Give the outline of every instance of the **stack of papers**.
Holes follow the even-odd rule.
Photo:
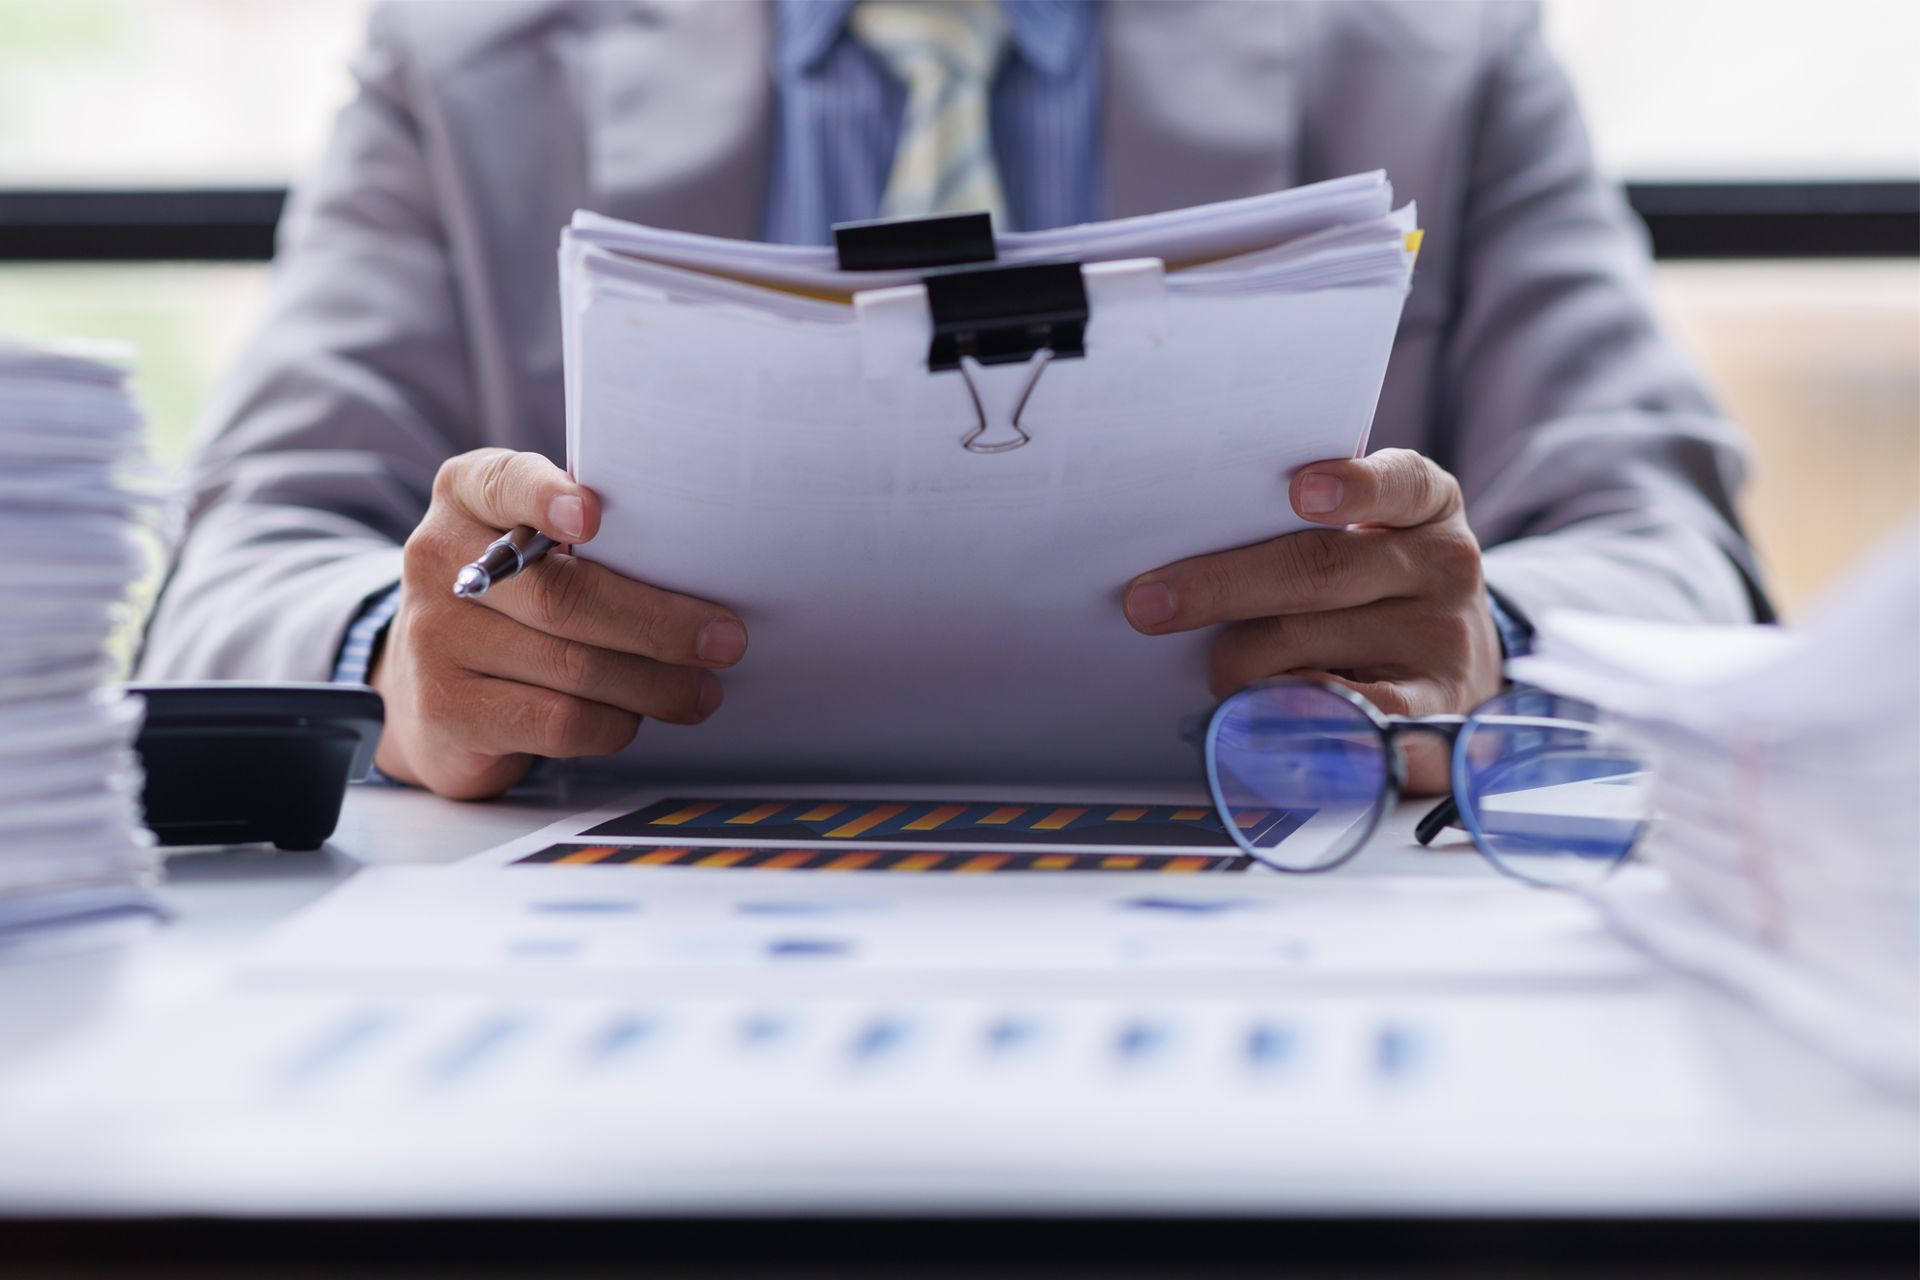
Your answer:
[[[115,918],[149,909],[144,883],[154,857],[140,818],[141,772],[133,746],[141,718],[141,704],[109,686],[119,664],[111,645],[133,623],[127,601],[131,586],[153,570],[153,552],[139,522],[150,501],[133,486],[143,450],[143,423],[129,393],[124,368],[77,353],[0,344],[0,545],[7,548],[0,579],[8,605],[0,614],[0,947],[14,945],[54,924]]]
[[[726,704],[699,727],[646,726],[632,752],[651,777],[713,781],[1192,782],[1199,766],[1178,725],[1206,703],[1207,634],[1146,638],[1127,626],[1121,597],[1132,578],[1177,560],[1263,541],[1305,527],[1289,506],[1289,479],[1303,464],[1363,452],[1419,243],[1411,206],[1395,211],[1386,176],[1374,172],[1264,196],[1114,222],[998,237],[997,263],[1079,262],[1087,301],[1084,355],[930,370],[933,319],[922,271],[841,272],[833,249],[729,241],[577,214],[560,248],[570,468],[603,502],[601,533],[580,552],[631,577],[736,608],[751,635],[746,660],[724,676]],[[995,443],[1027,442],[993,454],[962,446],[981,427]]]
[[[1641,853],[1666,873],[1670,889],[1664,893],[1618,892],[1602,898],[1618,926],[1668,959],[1742,991],[1785,1023],[1884,1082],[1920,1094],[1920,754],[1920,671],[1912,648],[1920,627],[1920,528],[1898,538],[1830,599],[1801,634],[1770,628],[1692,628],[1577,615],[1550,616],[1541,627],[1537,655],[1511,663],[1512,675],[1614,710],[1654,764],[1654,820]]]

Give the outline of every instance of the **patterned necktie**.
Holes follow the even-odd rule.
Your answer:
[[[849,19],[851,29],[907,87],[907,101],[903,126],[879,213],[884,217],[903,217],[985,209],[992,214],[996,231],[1010,229],[991,144],[988,101],[993,72],[1008,42],[1005,21],[995,0],[859,0]]]

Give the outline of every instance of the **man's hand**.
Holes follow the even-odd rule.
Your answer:
[[[557,548],[475,602],[454,599],[450,588],[457,572],[503,531],[525,524],[568,546],[588,541],[598,530],[596,497],[539,454],[485,448],[450,459],[438,472],[428,512],[405,546],[399,608],[369,679],[386,702],[386,725],[375,762],[383,773],[457,799],[495,796],[523,777],[534,756],[567,757],[612,753],[631,742],[644,715],[679,724],[704,721],[722,702],[721,685],[710,669],[734,665],[747,647],[744,627],[730,610],[638,583]]]
[[[1315,463],[1294,477],[1290,497],[1295,510],[1308,520],[1344,528],[1300,532],[1252,546],[1183,561],[1142,576],[1130,585],[1124,603],[1130,623],[1145,634],[1165,634],[1226,623],[1212,650],[1210,684],[1218,696],[1275,675],[1302,675],[1345,684],[1391,715],[1463,713],[1500,690],[1502,652],[1483,580],[1479,546],[1465,520],[1459,486],[1450,474],[1417,452],[1391,448],[1365,458]],[[1448,786],[1445,753],[1416,745],[1409,757],[1413,789],[1440,792]]]

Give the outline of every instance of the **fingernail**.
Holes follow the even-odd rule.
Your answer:
[[[1322,473],[1307,473],[1301,480],[1299,488],[1299,512],[1304,515],[1315,515],[1331,513],[1340,506],[1343,496],[1343,483],[1334,476]]]
[[[1130,620],[1137,626],[1155,626],[1166,622],[1174,616],[1176,608],[1173,593],[1163,582],[1150,581],[1137,584],[1130,589],[1125,604],[1125,610]]]
[[[740,623],[731,619],[724,618],[709,622],[702,631],[697,644],[697,655],[701,661],[719,665],[730,665],[738,661],[746,648],[746,635]]]
[[[584,535],[584,504],[577,495],[559,495],[552,500],[549,507],[548,518],[551,531],[561,536],[562,540],[571,541],[579,540]]]
[[[697,703],[697,710],[701,720],[709,717],[720,706],[723,699],[723,689],[720,681],[710,673],[703,672]]]

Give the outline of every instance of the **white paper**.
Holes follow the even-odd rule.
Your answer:
[[[987,457],[960,448],[977,417],[960,373],[924,369],[925,302],[917,284],[851,308],[713,279],[656,261],[711,263],[715,243],[588,220],[563,248],[571,468],[603,501],[601,533],[582,553],[629,576],[737,608],[751,638],[719,713],[698,728],[647,725],[629,754],[653,777],[1163,781],[1194,777],[1198,756],[1177,734],[1182,717],[1205,706],[1208,634],[1142,637],[1123,618],[1122,591],[1135,575],[1187,557],[1251,544],[1306,527],[1290,510],[1287,485],[1298,466],[1363,450],[1411,269],[1402,225],[1384,215],[1386,193],[1367,183],[1363,262],[1303,258],[1248,270],[1163,275],[1159,291],[1123,261],[1091,273],[1088,355],[1046,365],[1024,410],[1031,443]],[[1243,252],[1255,246],[1246,227],[1324,231],[1322,207],[1301,218],[1286,194],[1222,207],[1240,239],[1207,244]],[[975,371],[993,430],[1004,433],[1031,370],[1009,364]],[[1091,239],[1136,259],[1155,243],[1150,225]],[[1172,215],[1162,240],[1205,241],[1205,210]]]
[[[450,868],[369,869],[276,932],[217,998],[79,1046],[0,1092],[0,1193],[60,1201],[142,1194],[181,1203],[400,1203],[632,1205],[666,1186],[689,1203],[721,1203],[750,1189],[792,1207],[828,1188],[884,1203],[932,1170],[941,1204],[1120,1193],[1207,1176],[1362,1179],[1377,1199],[1382,1173],[1414,1161],[1450,1172],[1554,1168],[1579,1143],[1595,1173],[1627,1125],[1637,1135],[1739,1132],[1695,1030],[1638,957],[1607,938],[1582,903],[1504,882],[1156,875],[925,877],[499,866],[473,862]],[[121,1175],[165,1158],[164,1189]]]
[[[1140,1207],[1555,1209],[1793,1204],[1810,1195],[1898,1207],[1911,1203],[1912,1145],[1882,1111],[1809,1119],[1747,1104],[1681,997],[1575,899],[1505,882],[1425,878],[1128,875],[940,877],[512,865],[510,855],[605,819],[597,809],[453,867],[370,869],[275,932],[220,993],[136,1025],[116,1025],[11,1071],[0,1090],[0,1197],[13,1207],[163,1211],[563,1211],[882,1208],[1106,1210]]]
[[[1667,894],[1603,895],[1620,930],[1678,967],[1707,974],[1883,1084],[1920,1097],[1920,773],[1920,735],[1912,711],[1920,701],[1920,669],[1911,650],[1920,627],[1920,527],[1910,527],[1865,562],[1796,633],[1769,627],[1680,628],[1664,624],[1556,613],[1542,621],[1535,654],[1509,665],[1517,677],[1597,703],[1619,719],[1622,738],[1651,765],[1653,819],[1639,853],[1668,876]]]
[[[1384,171],[1376,170],[1281,192],[1096,224],[996,235],[998,261],[1014,264],[1063,258],[1098,261],[1145,256],[1160,257],[1173,266],[1218,262],[1389,214],[1393,191]],[[582,211],[573,219],[573,237],[581,245],[614,249],[633,257],[685,266],[695,270],[830,293],[914,283],[922,273],[913,271],[847,273],[838,270],[835,251],[829,247],[746,242],[632,224]]]
[[[390,994],[422,982],[430,989],[497,990],[502,983],[524,994],[605,990],[656,982],[880,982],[897,991],[965,974],[1011,996],[1043,989],[1050,978],[1081,974],[1124,985],[1133,974],[1174,972],[1310,985],[1329,979],[1389,978],[1428,983],[1603,984],[1647,978],[1653,970],[1610,938],[1592,910],[1573,895],[1545,895],[1513,882],[1108,873],[971,875],[684,869],[674,867],[521,865],[498,868],[383,868],[364,872],[278,932],[247,969],[255,985],[323,977]]]
[[[285,924],[253,956],[246,975],[255,987],[320,981],[391,994],[407,988],[565,994],[670,976],[675,986],[703,974],[737,992],[763,981],[831,988],[851,982],[916,992],[924,982],[963,977],[1012,994],[1038,992],[1049,978],[1074,975],[1125,984],[1139,974],[1208,972],[1312,984],[1322,979],[1391,978],[1426,984],[1601,986],[1649,978],[1646,962],[1610,940],[1593,910],[1576,895],[1545,893],[1511,880],[1184,873],[1152,870],[1169,856],[1238,853],[1231,845],[974,844],[932,831],[853,847],[901,853],[942,849],[1130,854],[1140,859],[1141,871],[969,874],[530,863],[525,858],[553,846],[715,847],[753,845],[845,850],[848,842],[759,838],[752,823],[730,839],[676,826],[655,837],[585,834],[607,821],[669,799],[768,799],[736,790],[639,794],[574,815],[447,868],[371,868]],[[1162,795],[1096,791],[1073,799],[1150,805]]]
[[[1367,993],[1346,999],[1193,988],[1006,999],[926,992],[915,998],[712,996],[654,988],[532,1004],[518,998],[311,993],[235,994],[66,1056],[0,1094],[0,1194],[14,1207],[139,1206],[167,1211],[592,1212],[661,1209],[1074,1211],[1287,1206],[1580,1206],[1782,1194],[1782,1145],[1730,1102],[1684,1009],[1650,991],[1526,995]],[[1786,1147],[1798,1184],[1841,1185],[1885,1201],[1912,1165],[1891,1134],[1852,1131]]]
[[[152,910],[143,882],[154,861],[139,809],[141,774],[132,750],[142,706],[107,684],[119,671],[114,634],[131,623],[126,603],[133,584],[156,569],[157,541],[142,523],[142,421],[127,385],[125,363],[104,363],[79,350],[38,348],[0,342],[0,543],[13,553],[0,566],[0,589],[8,603],[0,618],[0,951],[36,946],[56,923],[91,921],[126,910]]]

